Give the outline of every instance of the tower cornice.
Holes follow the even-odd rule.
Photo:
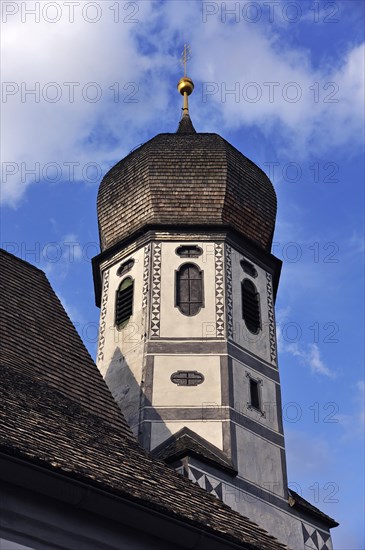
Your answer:
[[[92,259],[95,299],[95,303],[99,308],[101,302],[102,272],[104,265],[113,265],[116,261],[120,261],[125,257],[152,240],[160,240],[164,241],[173,240],[177,242],[184,240],[201,241],[199,240],[225,241],[244,253],[270,272],[273,278],[273,288],[274,300],[277,293],[282,265],[282,261],[228,225],[212,225],[208,224],[186,225],[151,224],[143,227],[126,238],[121,240]]]

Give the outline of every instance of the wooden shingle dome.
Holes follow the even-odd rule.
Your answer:
[[[263,171],[220,136],[214,133],[196,133],[188,115],[183,115],[177,133],[160,133],[117,163],[104,177],[100,186],[97,203],[101,250],[106,250],[147,226],[206,226],[223,226],[232,228],[264,249],[270,251],[276,216],[276,196],[272,183]]]

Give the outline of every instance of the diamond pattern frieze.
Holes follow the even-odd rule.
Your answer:
[[[106,324],[107,304],[108,300],[109,282],[109,270],[104,272],[103,283],[102,299],[101,308],[100,325],[99,332],[98,358],[98,362],[103,361],[104,357],[105,332]]]
[[[151,312],[151,336],[160,336],[160,313],[161,291],[161,243],[156,243],[158,244],[154,244],[153,251],[152,279]]]
[[[324,533],[314,528],[307,524],[302,523],[302,528],[304,544],[305,549],[320,550],[332,550],[332,546],[329,533]]]
[[[272,362],[276,362],[277,358],[276,343],[275,327],[274,304],[272,286],[272,278],[271,274],[267,272],[266,274],[267,284],[267,299],[268,305],[269,327],[269,331],[270,353],[270,358]]]
[[[233,338],[233,306],[232,283],[232,249],[228,244],[226,247],[226,282],[227,304],[227,334],[228,338]]]
[[[150,259],[151,253],[151,246],[152,245],[148,244],[144,247],[144,259],[143,276],[143,280],[142,303],[142,309],[146,309],[148,300],[149,280]]]
[[[224,300],[224,244],[215,244],[215,289],[216,311],[216,337],[225,337],[225,322],[224,317],[225,313]]]

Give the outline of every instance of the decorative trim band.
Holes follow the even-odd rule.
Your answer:
[[[151,255],[151,246],[149,242],[144,248],[144,257],[143,280],[142,303],[142,309],[146,309],[148,300],[149,280],[150,257]]]
[[[228,245],[226,245],[226,282],[227,304],[227,337],[233,339],[233,307],[232,284],[232,248]]]
[[[99,333],[98,352],[98,356],[97,361],[104,361],[104,352],[105,336],[106,320],[107,308],[109,285],[109,270],[104,272],[103,283],[102,301],[101,308],[100,322]]]
[[[160,335],[160,311],[161,289],[161,243],[155,243],[153,249],[152,281],[152,292],[151,315],[151,335],[157,337]]]
[[[269,330],[270,352],[270,358],[272,362],[276,363],[277,359],[276,341],[275,326],[274,303],[273,299],[272,284],[272,277],[270,273],[266,272],[267,286],[268,315],[269,317]]]
[[[225,322],[224,317],[225,313],[224,309],[224,260],[223,262],[224,254],[224,247],[223,243],[215,244],[215,287],[216,309],[216,337],[225,337]]]

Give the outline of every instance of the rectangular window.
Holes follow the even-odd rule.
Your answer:
[[[249,379],[250,385],[250,400],[251,406],[258,410],[261,410],[260,398],[259,387],[259,382],[251,378]]]

